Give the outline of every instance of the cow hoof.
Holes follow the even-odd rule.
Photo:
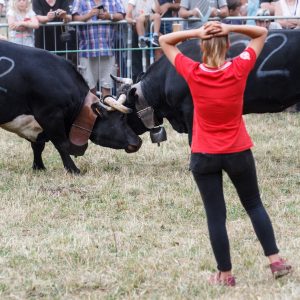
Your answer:
[[[46,171],[46,167],[44,166],[33,165],[32,168],[34,171]]]
[[[80,174],[80,169],[76,168],[72,169],[67,169],[67,171],[69,174],[78,175]]]

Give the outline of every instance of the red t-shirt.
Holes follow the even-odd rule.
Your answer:
[[[244,92],[248,75],[255,63],[256,59],[256,52],[251,48],[247,48],[241,54],[230,61],[226,61],[220,68],[210,68],[201,63],[194,61],[180,53],[175,57],[175,66],[178,73],[182,75],[189,85],[194,105],[194,111],[192,141],[191,149],[193,153],[229,153],[238,152],[249,149],[253,144],[246,130],[242,114]]]

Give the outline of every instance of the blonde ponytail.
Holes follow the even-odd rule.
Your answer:
[[[214,67],[220,67],[224,62],[225,57],[227,49],[229,44],[228,40],[228,36],[223,36],[221,37],[214,37],[210,39],[201,41],[202,57],[203,62],[208,65]]]

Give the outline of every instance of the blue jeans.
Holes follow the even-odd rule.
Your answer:
[[[224,272],[230,271],[232,267],[231,263],[229,242],[226,227],[226,208],[223,190],[223,170],[227,173],[235,187],[242,204],[250,218],[256,234],[262,246],[265,255],[268,256],[279,252],[276,243],[273,228],[270,220],[261,200],[258,185],[254,159],[251,150],[248,150],[240,152],[227,154],[214,154],[192,153],[191,158],[190,167],[202,197],[206,213],[210,240],[217,263],[217,269]]]

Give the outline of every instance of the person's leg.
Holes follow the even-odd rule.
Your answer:
[[[226,207],[223,193],[222,172],[219,162],[219,156],[203,154],[196,153],[198,154],[192,154],[190,166],[195,180],[200,192],[204,205],[206,213],[209,233],[210,240],[217,263],[217,267],[220,272],[222,281],[226,276],[230,276],[232,267],[230,257],[230,250],[228,237],[226,227]]]
[[[161,24],[161,18],[159,14],[155,13],[150,15],[150,21],[153,21],[154,26],[153,27],[153,35],[151,41],[152,45],[158,47],[159,45],[159,32]]]
[[[102,97],[113,94],[112,93],[112,84],[113,86],[112,80],[110,76],[110,74],[112,74],[116,75],[115,72],[115,60],[114,56],[102,56],[100,59],[100,68],[99,81],[101,89],[102,95]]]
[[[226,160],[224,162],[224,169],[228,174],[236,189],[242,204],[250,218],[257,236],[264,250],[264,254],[272,259],[276,259],[279,251],[276,244],[273,228],[269,217],[262,203],[260,196],[257,179],[255,164],[251,150],[241,152],[226,156]]]
[[[89,58],[81,57],[80,60],[80,64],[79,68],[80,72],[87,83],[92,93],[96,94],[96,87],[99,76],[99,67],[98,58]]]
[[[136,30],[139,37],[144,37],[145,39],[145,27],[146,17],[143,13],[142,15],[139,15],[136,19]]]
[[[159,33],[160,28],[161,24],[161,18],[159,14],[155,13],[151,15],[150,16],[150,21],[153,21],[154,26],[153,27],[153,35],[158,35]]]

